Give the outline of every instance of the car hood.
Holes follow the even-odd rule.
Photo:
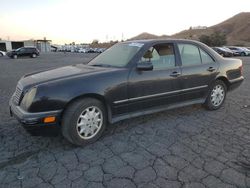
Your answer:
[[[40,72],[31,73],[24,76],[22,78],[18,83],[19,87],[23,88],[30,87],[44,83],[45,83],[62,79],[65,79],[78,76],[86,76],[86,75],[98,73],[107,71],[113,68],[96,67],[80,64],[76,64],[78,65],[67,66],[54,69],[52,69]]]

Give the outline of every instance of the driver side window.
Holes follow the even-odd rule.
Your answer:
[[[25,52],[25,50],[26,49],[22,48],[18,51],[21,52]]]
[[[158,44],[148,49],[141,59],[140,62],[151,62],[153,65],[153,69],[166,69],[175,67],[175,59],[174,48],[173,44],[169,43],[167,44]]]

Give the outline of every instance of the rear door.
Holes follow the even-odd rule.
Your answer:
[[[194,44],[186,43],[178,43],[177,45],[178,47],[181,60],[181,70],[182,74],[180,78],[181,78],[182,90],[181,101],[191,100],[204,98],[206,95],[208,90],[208,86],[212,83],[218,73],[218,70],[219,66],[211,56],[203,49],[201,47]]]
[[[137,111],[140,113],[148,109],[157,109],[164,106],[175,103],[179,102],[179,93],[178,93],[181,88],[180,80],[179,78],[181,71],[177,61],[174,45],[173,43],[163,43],[161,44],[157,44],[149,48],[141,58],[139,61],[141,63],[146,63],[151,62],[153,66],[153,70],[147,71],[141,71],[136,68],[136,64],[132,70],[129,76],[128,93],[129,98],[128,107],[129,112],[133,112]]]

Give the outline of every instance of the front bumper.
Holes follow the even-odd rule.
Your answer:
[[[24,111],[20,106],[15,105],[11,99],[9,103],[10,113],[10,115],[15,117],[25,128],[33,127],[57,125],[59,124],[62,111],[63,110],[50,111],[44,112],[40,112],[32,113]],[[52,123],[45,123],[43,122],[44,118],[52,116],[56,117],[56,121]]]

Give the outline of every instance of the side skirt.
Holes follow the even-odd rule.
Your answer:
[[[144,115],[152,114],[158,112],[164,111],[177,108],[182,107],[188,106],[196,104],[204,104],[206,99],[201,98],[203,99],[198,99],[185,102],[173,104],[171,105],[161,106],[158,108],[153,108],[143,111],[130,113],[122,115],[115,117],[112,118],[110,123],[112,123],[112,124],[122,120],[136,117]]]

